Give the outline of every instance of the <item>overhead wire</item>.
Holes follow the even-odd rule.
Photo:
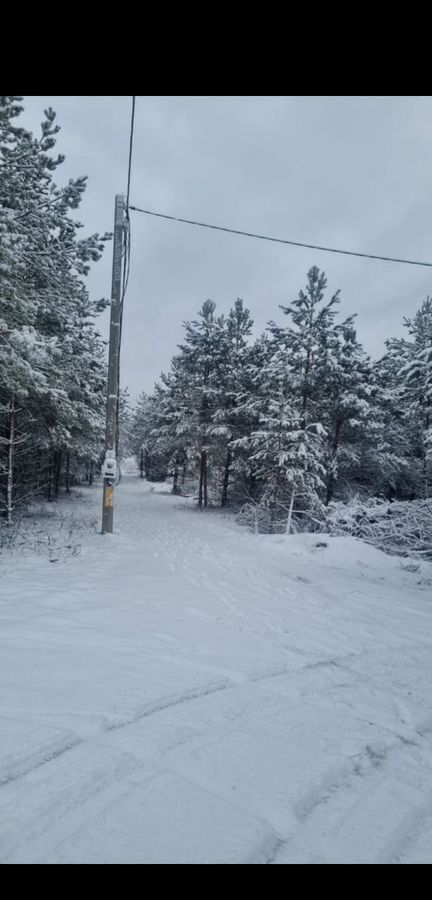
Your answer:
[[[147,215],[196,226],[267,241],[326,252],[377,260],[417,266],[426,267],[432,267],[432,262],[414,260],[410,259],[381,255],[330,247],[309,243],[279,238],[257,233],[250,232],[225,226],[221,226],[209,223],[161,213],[141,208],[134,205],[129,205],[128,209]]]

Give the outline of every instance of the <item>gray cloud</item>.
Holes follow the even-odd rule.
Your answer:
[[[285,238],[376,253],[432,260],[432,220],[429,208],[430,161],[432,146],[432,97],[137,97],[131,203],[150,209]],[[220,312],[227,312],[236,295],[243,297],[254,317],[258,334],[270,318],[280,318],[279,303],[288,304],[303,286],[307,269],[314,263],[325,269],[331,291],[341,288],[341,315],[358,312],[357,332],[370,354],[381,355],[385,338],[401,332],[403,315],[412,315],[423,297],[432,291],[430,270],[357,259],[265,243],[156,219],[132,212],[132,268],[125,308],[122,357],[122,380],[135,397],[141,389],[150,390],[160,371],[166,369],[182,335],[181,321],[194,317],[204,298],[214,298]],[[87,173],[90,183],[79,214],[88,231],[112,230],[114,194],[125,191],[131,99],[127,97],[25,97],[22,123],[36,129],[48,104],[56,110],[61,130],[57,148],[67,156],[59,173],[59,179]],[[92,296],[110,295],[111,249],[88,277]],[[107,336],[107,322],[100,322]]]

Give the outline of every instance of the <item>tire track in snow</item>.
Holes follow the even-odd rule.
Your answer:
[[[414,742],[400,735],[394,744],[371,743],[344,763],[326,770],[318,784],[310,787],[293,807],[299,822],[299,828],[286,837],[281,837],[281,844],[271,863],[308,862],[334,863],[347,862],[366,862],[361,857],[361,842],[364,837],[364,823],[368,821],[370,834],[381,823],[372,818],[375,799],[387,809],[390,815],[398,813],[398,807],[405,805],[407,810],[397,825],[391,825],[389,834],[381,844],[375,858],[367,861],[385,864],[399,862],[414,842],[423,822],[432,814],[432,793],[426,802],[413,807],[413,801],[395,795],[395,788],[409,758],[411,765],[408,771],[412,779],[413,752],[419,751],[417,762],[418,770],[424,778],[423,766],[432,763],[428,739],[432,729],[432,720],[428,719],[415,730],[420,740]],[[347,847],[348,834],[350,839]]]
[[[395,864],[403,862],[424,832],[426,823],[432,818],[432,793],[429,793],[428,797],[425,803],[418,807],[408,812],[399,825],[394,831],[384,846],[379,852],[377,856],[377,862],[383,864]],[[408,857],[407,862],[411,862]]]
[[[176,694],[170,694],[150,702],[130,715],[104,725],[102,730],[109,732],[132,726],[144,719],[174,707],[225,691],[239,690],[252,684],[259,684],[289,675],[297,676],[306,672],[315,666],[307,665],[295,670],[289,667],[279,667],[270,672],[258,673],[247,678],[227,680],[209,684]],[[337,667],[337,663],[333,660],[324,660],[320,665],[333,665]],[[189,664],[193,669],[193,661]]]
[[[14,770],[6,774],[0,770],[0,788],[20,779],[29,774],[34,772],[42,767],[64,755],[84,742],[84,739],[77,735],[72,739],[61,747],[55,746],[51,749],[48,748],[40,754],[39,758],[30,757],[26,760],[24,759],[21,764],[17,763]]]
[[[171,695],[149,703],[144,707],[137,711],[132,715],[111,723],[105,726],[105,731],[115,731],[135,724],[139,722],[143,719],[154,715],[167,709],[207,696],[224,691],[235,686],[235,684],[227,681],[218,683],[206,685],[201,688],[192,689],[187,692]]]
[[[95,739],[84,739],[78,748],[73,767],[67,764],[63,755],[59,763],[62,770],[60,779],[57,767],[56,778],[42,777],[41,765],[28,773],[29,777],[25,809],[17,807],[13,784],[9,785],[12,792],[8,802],[10,808],[9,819],[13,815],[17,819],[14,829],[0,821],[0,863],[17,862],[46,862],[52,845],[57,843],[60,835],[63,843],[78,819],[81,828],[94,815],[96,807],[101,810],[116,797],[123,795],[129,777],[142,768],[142,763],[130,752],[107,746]],[[2,810],[7,823],[7,803]],[[91,759],[93,764],[88,768],[85,761]]]

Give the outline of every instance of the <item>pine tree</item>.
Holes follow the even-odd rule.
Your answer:
[[[252,331],[253,323],[248,309],[244,307],[242,298],[237,298],[225,321],[226,333],[226,354],[223,369],[220,373],[223,389],[219,396],[219,405],[216,409],[213,416],[214,426],[212,430],[212,435],[220,440],[220,450],[222,474],[222,483],[220,504],[222,508],[228,505],[230,480],[232,476],[232,469],[235,462],[235,454],[233,442],[244,434],[244,417],[239,406],[243,404],[244,394],[247,389],[246,382],[250,349],[248,339]]]
[[[274,349],[272,367],[281,387],[289,379],[290,390],[300,402],[300,411],[306,422],[311,419],[316,419],[328,370],[328,361],[337,340],[338,332],[351,323],[351,318],[340,325],[335,324],[340,291],[336,292],[327,302],[323,302],[327,281],[325,273],[314,266],[308,272],[306,289],[300,291],[297,299],[288,307],[281,306],[282,311],[289,319],[289,325],[279,326],[272,322],[268,323]]]
[[[409,338],[394,338],[387,342],[387,355],[395,361],[395,370],[397,374],[396,388],[403,413],[406,427],[409,431],[410,437],[412,464],[416,473],[416,492],[427,499],[432,493],[432,453],[431,440],[432,418],[432,299],[427,297],[413,318],[404,318],[404,324],[408,331]]]
[[[310,507],[318,502],[318,490],[324,487],[322,477],[325,470],[321,461],[324,432],[320,424],[305,424],[301,409],[296,411],[281,392],[278,396],[268,400],[266,412],[260,415],[260,430],[253,431],[248,438],[242,439],[241,444],[248,447],[250,460],[255,464],[256,479],[264,486],[260,503],[269,509],[269,529],[271,533],[284,528],[289,531],[291,527],[294,499],[299,498],[302,506]]]
[[[128,388],[124,388],[119,391],[118,412],[117,445],[116,455],[120,462],[133,454],[132,441],[132,429],[133,415],[130,406],[130,400]]]
[[[62,189],[56,186],[52,177],[65,158],[51,155],[59,128],[55,123],[55,113],[50,108],[45,112],[39,138],[14,123],[22,110],[21,97],[1,97],[0,102],[0,385],[0,472],[5,470],[4,441],[10,427],[10,409],[13,398],[15,409],[15,433],[32,431],[26,455],[15,459],[15,489],[22,481],[21,499],[45,487],[50,498],[58,494],[63,466],[69,486],[71,454],[76,460],[97,457],[102,436],[105,377],[104,345],[94,327],[94,320],[105,301],[91,302],[83,280],[88,273],[91,262],[100,258],[107,235],[79,239],[78,232],[82,225],[69,214],[79,206],[86,186],[86,178],[71,180]],[[8,493],[3,476],[0,480],[0,507]],[[20,501],[16,489],[13,504]],[[31,471],[37,472],[31,485]]]
[[[169,448],[162,432],[161,414],[163,391],[160,385],[156,385],[154,395],[148,395],[143,391],[139,398],[132,416],[131,431],[131,445],[139,467],[141,477],[149,481],[164,481],[167,473],[170,453]]]
[[[326,475],[326,490],[325,501],[326,505],[332,500],[340,478],[346,481],[355,480],[360,467],[363,449],[366,443],[373,444],[375,434],[373,408],[373,380],[371,363],[357,340],[355,329],[351,319],[333,331],[332,339],[328,346],[321,387],[321,419],[328,435],[325,461]]]
[[[181,377],[183,396],[181,410],[184,424],[180,421],[176,429],[188,434],[193,447],[199,459],[198,505],[200,509],[208,506],[209,465],[215,445],[215,432],[214,414],[221,404],[228,347],[226,330],[223,316],[215,317],[216,304],[210,300],[206,300],[198,314],[199,319],[184,323],[186,334],[176,361],[177,370]]]

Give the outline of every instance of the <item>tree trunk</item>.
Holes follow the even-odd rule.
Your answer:
[[[270,532],[271,534],[275,533],[274,529],[276,518],[277,513],[280,508],[280,499],[281,475],[280,470],[277,475],[273,491],[273,495],[270,504]]]
[[[9,419],[9,437],[8,460],[7,485],[7,502],[6,506],[7,514],[7,524],[8,526],[12,525],[13,499],[13,471],[14,453],[15,431],[15,399],[13,394],[9,407],[10,412]]]
[[[200,478],[199,489],[199,508],[207,507],[207,451],[203,449],[201,451]],[[204,367],[203,380],[203,391],[200,420],[203,428],[202,433],[202,438],[206,433],[206,425],[208,421],[207,409],[208,407],[206,390],[208,386],[210,371],[208,362],[206,362]]]
[[[145,451],[145,474],[146,480],[150,480],[151,468],[150,459],[150,455],[147,449]]]
[[[227,450],[224,474],[222,491],[221,502],[221,508],[227,506],[228,500],[228,489],[230,472],[230,468],[232,460],[232,454],[230,449],[228,446]]]
[[[332,498],[334,493],[335,481],[333,473],[330,473],[328,477],[325,504],[325,506],[328,506]]]
[[[200,465],[199,490],[198,497],[198,506],[201,510],[202,509],[203,501],[203,455],[201,452]]]
[[[274,534],[275,520],[276,522],[277,500],[277,487],[275,487],[272,495],[270,501],[270,534]]]
[[[198,501],[198,505],[201,510],[203,507],[203,499],[206,506],[207,494],[207,486],[205,485],[206,479],[206,451],[202,450],[201,452],[200,467],[199,492]],[[205,493],[204,490],[204,484],[205,486]]]
[[[309,341],[306,358],[305,370],[303,378],[302,395],[302,407],[301,414],[303,419],[305,420],[306,409],[309,396],[309,375],[311,364],[311,352],[310,341]],[[312,329],[313,316],[313,312],[311,312],[310,327]],[[303,428],[306,427],[304,423]]]
[[[286,535],[290,534],[291,528],[292,518],[293,506],[294,502],[295,492],[294,488],[293,488],[291,496],[289,509],[286,528]]]
[[[94,477],[94,462],[92,461],[90,462],[89,473],[89,483],[90,487],[93,483]]]
[[[52,502],[53,498],[54,469],[54,450],[50,456],[50,462],[48,475],[47,490],[47,498],[48,502]]]
[[[180,490],[178,482],[179,482],[179,464],[177,459],[176,459],[174,467],[173,485],[172,492],[175,496],[180,494]]]
[[[61,466],[62,458],[62,454],[60,450],[55,452],[54,473],[54,498],[56,501],[58,500],[60,485]]]
[[[337,419],[334,437],[332,445],[331,468],[327,480],[327,489],[326,493],[325,506],[328,506],[333,496],[336,482],[333,467],[335,465],[336,457],[340,439],[340,433],[342,425],[341,420]]]
[[[141,448],[140,453],[140,478],[144,480],[144,450],[145,449]]]
[[[66,455],[66,462],[65,483],[66,493],[70,493],[70,455],[68,452]]]
[[[427,451],[425,450],[423,465],[423,471],[424,489],[423,491],[425,500],[429,498],[429,481],[428,477],[429,463]],[[427,435],[430,425],[430,413],[431,401],[428,397],[427,405],[427,409],[425,423],[425,434]]]
[[[251,472],[250,474],[249,481],[249,489],[248,487],[250,497],[255,500],[256,494],[256,478],[255,474]]]
[[[276,494],[274,493],[273,497],[270,502],[270,534],[274,534],[274,529],[276,514]]]
[[[207,455],[207,451],[204,451],[204,477],[203,492],[204,504],[204,508],[207,508],[208,504],[207,482],[208,478]]]

